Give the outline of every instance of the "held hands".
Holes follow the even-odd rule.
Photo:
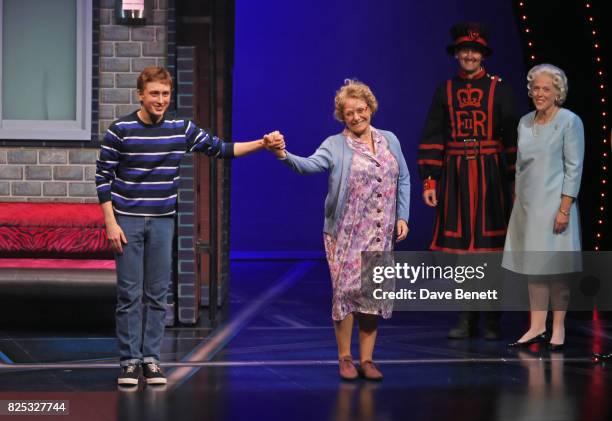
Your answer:
[[[285,157],[285,146],[284,137],[279,131],[275,131],[264,135],[263,140],[265,149],[273,153],[275,156],[283,158]]]
[[[396,242],[400,242],[404,240],[406,237],[409,231],[408,225],[407,221],[403,220],[404,219],[399,219],[396,224],[397,237]]]
[[[434,189],[428,189],[423,191],[423,198],[426,205],[433,207],[437,206],[438,202],[437,201],[436,190]]]
[[[106,234],[112,249],[117,253],[123,253],[123,244],[127,244],[127,240],[121,227],[116,223],[112,224],[106,224]]]

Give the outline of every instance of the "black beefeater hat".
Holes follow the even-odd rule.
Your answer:
[[[456,53],[457,48],[466,47],[474,48],[480,50],[484,56],[488,56],[492,54],[492,50],[488,45],[488,36],[486,28],[483,24],[475,22],[463,22],[455,25],[450,29],[451,36],[454,41],[453,43],[447,46],[447,52],[452,55]]]

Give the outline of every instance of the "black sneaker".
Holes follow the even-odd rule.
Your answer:
[[[465,339],[478,336],[478,313],[472,312],[462,311],[464,312],[459,312],[457,325],[449,330],[447,337],[450,339]]]
[[[131,364],[121,367],[121,373],[118,378],[117,381],[119,385],[124,385],[131,386],[138,385],[139,380],[140,372],[141,371],[139,366],[135,364]]]
[[[167,380],[161,368],[158,364],[154,363],[143,363],[142,366],[143,371],[143,375],[147,384],[154,385],[163,385],[167,383]]]
[[[502,334],[501,327],[499,323],[495,324],[487,324],[484,329],[484,339],[486,340],[493,341],[497,341],[501,339],[502,338]]]

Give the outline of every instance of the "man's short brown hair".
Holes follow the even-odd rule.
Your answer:
[[[142,92],[147,83],[152,82],[157,82],[169,85],[171,89],[173,85],[172,78],[169,72],[165,68],[157,66],[148,66],[141,72],[137,79],[137,87],[138,91]]]

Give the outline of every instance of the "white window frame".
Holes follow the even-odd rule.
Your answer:
[[[77,31],[76,36],[76,120],[10,120],[2,118],[2,44],[3,0],[0,0],[0,139],[63,140],[91,140],[92,78],[92,0],[76,0]]]

